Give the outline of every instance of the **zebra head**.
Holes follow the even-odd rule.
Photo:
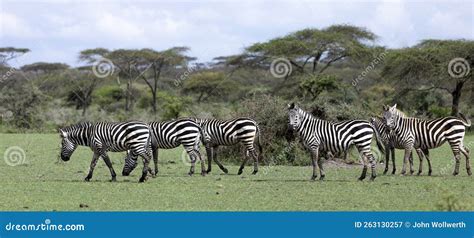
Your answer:
[[[137,156],[132,155],[132,154],[129,150],[125,159],[125,164],[122,173],[123,176],[129,176],[132,171],[136,168],[137,164]]]
[[[395,105],[391,107],[386,105],[384,105],[383,110],[383,117],[385,125],[391,130],[395,128],[396,124],[396,120],[397,120],[399,115],[398,112],[397,107],[396,109],[397,104],[395,104]]]
[[[71,160],[70,159],[70,158],[73,152],[74,152],[78,145],[73,141],[71,139],[69,135],[69,133],[62,129],[60,129],[59,132],[60,136],[62,140],[61,145],[61,151],[60,155],[62,160],[65,161]]]
[[[300,127],[302,117],[301,119],[301,117],[300,108],[294,103],[290,103],[292,104],[288,104],[288,112],[289,120],[288,122],[291,129],[296,130]]]

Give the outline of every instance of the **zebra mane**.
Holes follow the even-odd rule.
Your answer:
[[[82,122],[61,128],[62,131],[67,132],[76,131],[74,130],[89,128],[92,126],[92,123],[87,121],[86,122]]]
[[[403,118],[407,118],[406,114],[400,110],[396,108],[395,109],[391,109],[391,113],[392,112],[397,116]]]

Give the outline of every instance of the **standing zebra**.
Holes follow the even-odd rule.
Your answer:
[[[204,162],[202,162],[201,156],[199,150],[199,146],[202,136],[202,131],[200,126],[192,120],[188,119],[178,119],[176,120],[157,122],[153,122],[149,123],[152,136],[151,145],[153,153],[153,158],[155,171],[150,173],[155,176],[158,172],[158,149],[171,149],[182,145],[189,156],[191,160],[191,168],[188,175],[194,174],[195,163],[198,158],[201,162],[201,176],[206,174]],[[124,167],[121,175],[128,176],[137,165],[136,156],[132,156],[129,152],[126,158]]]
[[[258,171],[258,165],[259,157],[261,160],[262,154],[262,147],[260,143],[260,130],[258,124],[253,119],[242,117],[228,120],[208,119],[201,119],[193,118],[200,125],[203,130],[204,136],[203,142],[205,146],[208,160],[208,174],[211,170],[211,164],[213,159],[219,167],[224,173],[228,173],[228,171],[217,159],[217,150],[219,145],[228,146],[240,143],[244,145],[246,152],[244,160],[239,168],[238,175],[242,174],[245,165],[250,155],[253,158],[254,170],[252,174],[256,174]],[[256,152],[255,145],[257,145],[259,152]]]
[[[383,174],[386,174],[388,171],[390,156],[392,157],[392,174],[395,174],[396,170],[395,159],[395,149],[404,149],[406,142],[404,137],[398,137],[394,131],[392,131],[386,126],[382,117],[374,117],[370,119],[371,123],[378,132],[385,147],[386,154],[385,167]],[[417,148],[416,150],[421,162],[424,154],[429,155],[428,149],[423,149]],[[410,164],[410,171],[412,175],[414,171],[413,168],[413,154],[411,151],[409,158]],[[429,174],[430,176],[432,171],[431,164],[428,157],[426,157],[428,162],[429,168]],[[418,175],[422,174],[419,170]]]
[[[466,128],[471,126],[470,120],[466,119],[464,115],[460,114],[461,118],[451,117],[453,116],[429,120],[425,120],[416,118],[406,117],[405,114],[397,109],[396,104],[392,107],[384,106],[383,116],[386,124],[390,129],[394,130],[398,137],[405,138],[405,153],[402,173],[406,172],[406,165],[409,155],[413,148],[420,148],[425,151],[430,149],[439,147],[447,141],[451,147],[454,157],[456,163],[453,175],[457,175],[459,172],[460,158],[461,157],[459,152],[463,153],[466,159],[466,170],[468,175],[472,175],[469,158],[469,149],[463,145],[463,141]],[[420,174],[422,170],[422,163],[420,159],[419,172]],[[427,153],[426,156],[430,168],[430,161]]]
[[[129,150],[131,154],[135,157],[139,155],[143,158],[144,165],[141,178],[138,182],[145,182],[148,170],[148,166],[151,155],[150,142],[151,138],[150,134],[150,130],[147,124],[140,122],[127,122],[117,123],[101,122],[95,123],[85,122],[78,124],[69,126],[59,130],[62,139],[61,158],[64,161],[68,161],[78,145],[87,146],[91,148],[94,153],[90,166],[90,169],[85,181],[90,181],[98,159],[102,157],[109,169],[112,177],[111,181],[116,181],[116,175],[111,162],[107,154],[108,151],[116,152],[120,152]]]
[[[371,144],[373,136],[375,135],[378,148],[383,152],[384,149],[376,131],[369,122],[362,120],[352,120],[335,123],[319,119],[313,116],[309,113],[303,110],[293,103],[288,105],[289,123],[291,128],[299,134],[305,147],[311,151],[311,155],[313,170],[312,180],[317,179],[317,170],[319,166],[320,180],[324,180],[325,174],[319,154],[320,150],[333,153],[343,152],[347,151],[350,145],[354,144],[358,150],[362,158],[363,164],[363,169],[359,180],[365,179],[367,171],[367,164],[370,163],[371,167],[371,180],[375,180],[376,172],[375,168],[376,164],[375,159],[371,151]]]

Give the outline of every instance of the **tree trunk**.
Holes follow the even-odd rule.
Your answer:
[[[152,98],[153,96],[152,102],[152,106],[153,112],[156,116],[157,110],[157,91],[155,87],[155,90],[152,91]]]
[[[455,88],[451,94],[452,96],[452,108],[451,115],[454,116],[458,116],[459,114],[459,104],[461,96],[463,85],[464,87],[464,81],[458,81]]]
[[[82,116],[84,117],[86,115],[87,105],[83,105]]]

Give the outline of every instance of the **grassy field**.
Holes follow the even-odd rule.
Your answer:
[[[146,183],[138,184],[139,170],[135,170],[130,177],[117,176],[118,181],[114,183],[109,182],[110,174],[103,161],[99,161],[91,182],[84,182],[92,154],[90,149],[82,147],[75,152],[69,162],[58,162],[60,142],[58,135],[44,134],[0,134],[0,155],[10,152],[10,156],[4,157],[0,164],[0,210],[41,211],[86,210],[148,210],[161,211],[165,210],[180,211],[253,211],[264,210],[289,211],[352,210],[374,211],[397,210],[474,210],[474,193],[473,178],[466,175],[464,158],[461,164],[461,173],[456,177],[451,175],[453,168],[452,155],[447,145],[432,151],[433,176],[426,176],[427,168],[425,161],[424,175],[420,176],[381,175],[383,165],[378,166],[379,177],[373,182],[357,182],[361,169],[357,166],[340,166],[330,162],[326,163],[326,181],[309,181],[311,167],[272,166],[262,166],[259,173],[253,176],[251,166],[246,167],[242,176],[236,175],[238,166],[228,166],[230,173],[224,176],[215,165],[211,174],[205,177],[198,175],[191,177],[187,176],[188,166],[181,161],[181,149],[160,151],[160,175],[156,178],[150,178]],[[120,175],[123,165],[123,153],[110,153],[116,171]],[[13,155],[17,146],[24,151],[24,157],[18,160]],[[464,142],[474,151],[474,136],[468,136]],[[402,153],[398,152],[397,162],[400,166]],[[7,165],[20,162],[23,163],[15,166]],[[414,162],[417,170],[418,158]]]

